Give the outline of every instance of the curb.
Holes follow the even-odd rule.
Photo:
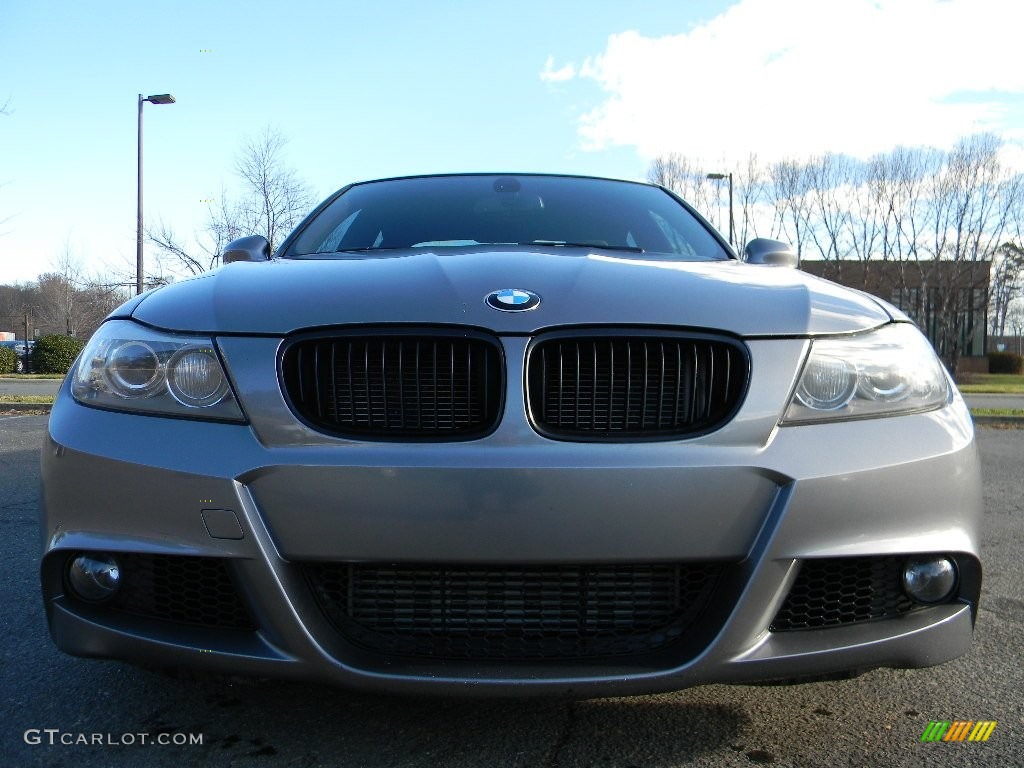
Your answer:
[[[48,413],[52,410],[52,403],[4,403],[0,402],[0,413],[15,411],[42,411]]]
[[[975,416],[971,415],[975,425],[985,426],[988,425],[1008,425],[1018,427],[1024,427],[1024,416],[997,416],[993,415]]]

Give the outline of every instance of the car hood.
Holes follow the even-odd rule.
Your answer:
[[[260,263],[238,263],[147,293],[125,306],[121,313],[166,330],[231,333],[286,334],[303,329],[351,324],[449,324],[474,326],[502,333],[532,333],[544,328],[574,325],[661,325],[725,331],[741,336],[808,335],[855,332],[890,322],[891,317],[873,298],[792,269],[741,263],[664,261],[568,248],[490,247],[395,251],[371,258],[277,259]],[[489,292],[507,288],[526,289],[541,296],[541,305],[526,312],[497,312],[484,302]]]

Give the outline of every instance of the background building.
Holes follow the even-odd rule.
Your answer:
[[[845,286],[865,291],[894,304],[911,317],[928,337],[948,367],[958,372],[987,372],[988,330],[988,311],[991,261],[958,261],[803,260],[800,269]]]

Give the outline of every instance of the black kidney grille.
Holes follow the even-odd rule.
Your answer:
[[[255,629],[255,624],[240,597],[223,560],[216,558],[133,553],[119,553],[117,557],[120,564],[122,583],[119,590],[111,601],[101,605],[123,612],[186,624],[229,629]]]
[[[439,659],[467,659],[500,661],[591,658],[645,654],[669,646],[682,638],[705,606],[723,568],[718,564],[494,567],[349,564],[308,564],[305,569],[318,603],[335,628],[352,643],[380,653]]]
[[[531,416],[540,431],[556,437],[605,438],[679,436],[709,431],[729,419],[745,393],[749,370],[748,358],[740,346],[723,340],[623,336],[598,338],[572,337],[542,341],[531,351],[529,361],[529,395]]]
[[[462,438],[487,433],[497,424],[502,398],[503,377],[501,353],[495,343],[483,339],[454,336],[383,335],[364,337],[347,336],[301,340],[290,347],[283,358],[283,379],[293,407],[310,425],[328,432],[363,437]]]
[[[913,610],[916,606],[904,593],[901,582],[902,570],[906,558],[893,556],[818,559],[805,561],[782,607],[769,628],[777,632],[839,626],[896,616]]]

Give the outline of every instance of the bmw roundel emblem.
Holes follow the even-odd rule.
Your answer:
[[[540,304],[541,300],[537,294],[523,289],[501,289],[487,295],[486,302],[490,307],[500,311],[525,311],[534,309]]]

